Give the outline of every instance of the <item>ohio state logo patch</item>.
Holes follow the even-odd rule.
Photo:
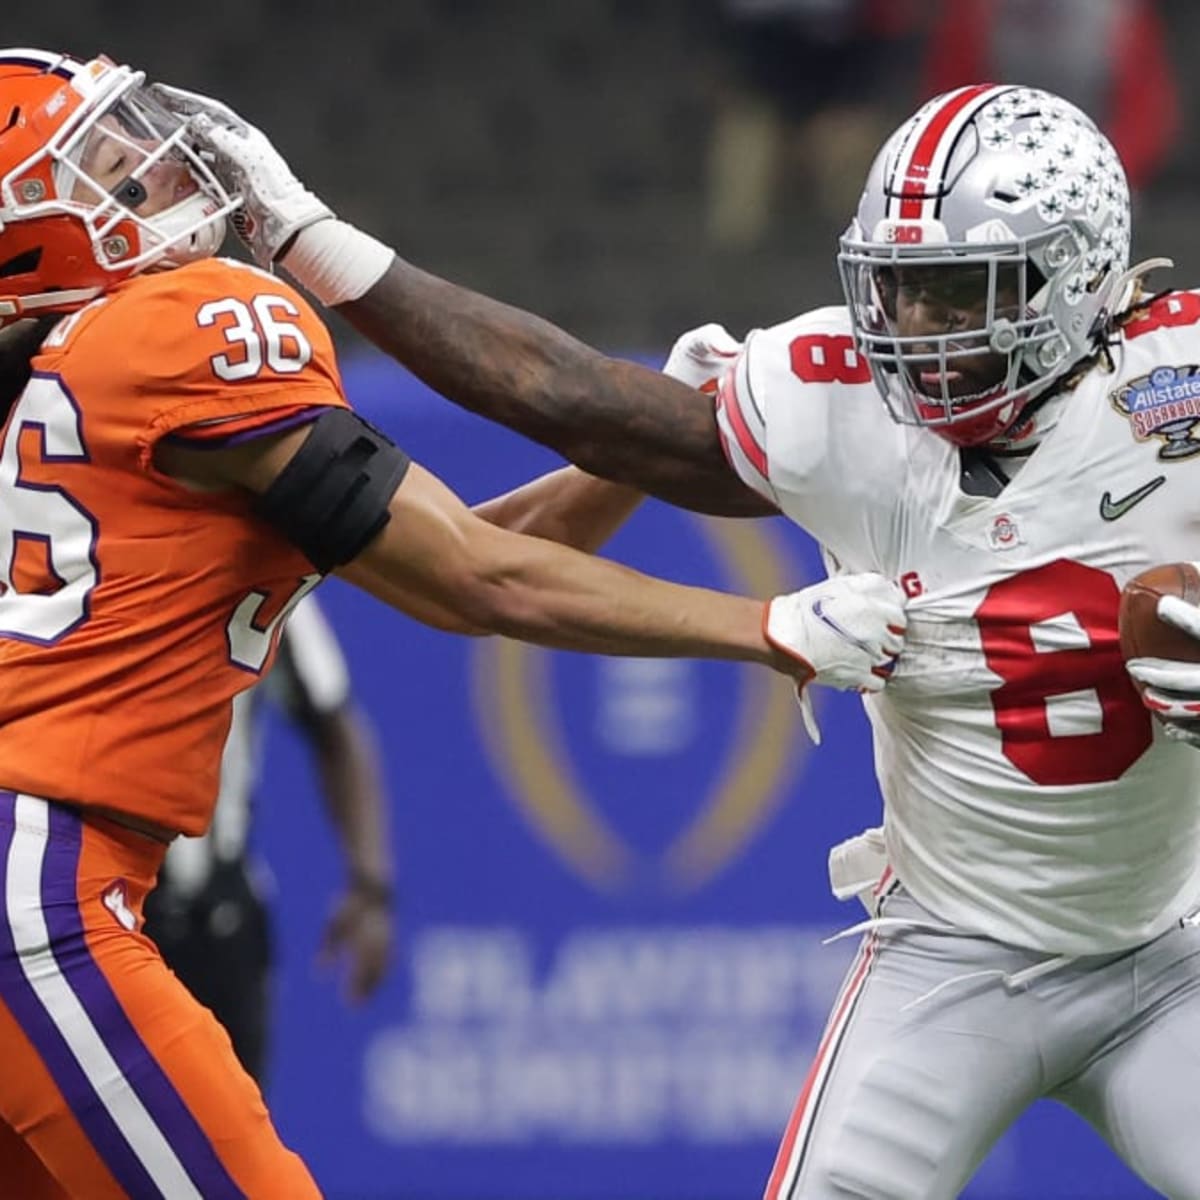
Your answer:
[[[991,549],[999,551],[1010,550],[1024,543],[1019,526],[1010,513],[1000,513],[994,520],[988,532],[988,538]]]
[[[1200,453],[1200,439],[1194,436],[1195,427],[1200,420],[1200,365],[1156,366],[1149,374],[1135,378],[1109,394],[1110,401],[1117,411],[1128,417],[1135,440],[1143,442],[1159,437],[1165,443],[1159,448],[1157,457],[1164,461],[1187,459]]]

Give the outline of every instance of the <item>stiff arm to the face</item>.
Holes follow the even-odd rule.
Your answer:
[[[159,85],[154,91],[160,101],[190,118],[193,136],[211,158],[213,167],[243,198],[245,210],[238,227],[259,263],[279,262],[325,303],[334,305],[355,327],[435,389],[462,406],[500,422],[552,448],[585,470],[693,510],[729,516],[764,516],[776,510],[739,480],[724,457],[711,398],[643,366],[603,355],[540,318],[439,279],[395,257],[389,248],[333,218],[328,206],[300,183],[265,135],[217,101]]]
[[[214,102],[164,89],[159,96],[192,114],[193,132],[245,198],[248,219],[240,225],[258,259],[269,261],[291,241],[285,263],[326,302],[341,302],[342,311],[430,385],[555,447],[592,472],[705,511],[752,515],[775,510],[740,481],[725,461],[712,400],[696,390],[635,364],[607,358],[539,319],[444,282],[398,260],[386,247],[330,218],[328,208],[300,185],[266,138]],[[473,528],[447,502],[453,495],[419,470],[399,489],[445,529],[430,539],[429,557],[422,566],[419,539],[402,537],[406,516],[399,512],[367,554],[399,537],[409,557],[391,559],[390,575],[373,577],[366,555],[352,566],[361,583],[403,607],[418,583],[433,586],[421,601],[445,610],[463,594],[462,579],[454,580],[456,542],[521,566],[501,573],[526,617],[540,604],[546,611],[545,625],[508,629],[491,614],[458,613],[473,625],[552,644],[619,653],[757,657],[745,642],[731,653],[727,642],[736,619],[729,597],[699,589],[679,589],[594,560],[550,562],[550,547],[522,548],[502,540],[511,533]],[[865,638],[832,619],[795,622],[811,608],[801,603],[767,621],[772,641],[783,649],[793,636],[820,656],[836,685],[877,689],[882,677],[874,671],[898,652],[903,628],[902,607],[888,584],[883,604],[857,613],[861,596],[823,604],[827,619],[835,607],[845,607],[875,626]],[[598,602],[596,588],[621,601],[595,641],[578,614]],[[822,645],[829,634],[855,644],[868,660],[843,675]],[[577,630],[569,643],[549,615],[556,605],[572,613]],[[497,590],[485,571],[472,599],[482,601]],[[332,235],[304,243],[314,229]],[[845,588],[844,580],[817,586]],[[453,582],[439,586],[439,573]]]

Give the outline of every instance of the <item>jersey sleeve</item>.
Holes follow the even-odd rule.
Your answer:
[[[1165,362],[1194,360],[1196,356],[1197,328],[1200,324],[1200,290],[1178,290],[1164,293],[1143,304],[1120,328],[1121,341],[1130,371],[1135,375],[1152,371],[1155,366]]]
[[[323,322],[299,293],[283,280],[233,260],[211,259],[149,277],[138,277],[117,290],[66,350],[70,373],[83,379],[94,409],[114,433],[133,440],[143,470],[150,465],[154,445],[164,437],[215,447],[312,420],[325,407],[346,405],[331,338]]]
[[[717,419],[729,463],[746,484],[781,508],[788,493],[823,487],[822,476],[837,469],[830,457],[830,408],[837,401],[838,382],[830,371],[806,372],[806,379],[794,367],[792,348],[798,343],[817,338],[821,346],[854,347],[850,334],[826,332],[840,327],[836,317],[841,310],[820,310],[750,334],[738,360],[722,379],[718,392]]]
[[[858,354],[846,309],[833,307],[813,311],[751,334],[735,367],[725,375],[719,390],[717,417],[727,457],[740,478],[824,544],[856,562],[869,537],[862,514],[878,503],[882,481],[893,481],[900,488],[908,470],[903,429],[891,422],[866,364]]]
[[[184,426],[165,435],[165,440],[180,444],[188,444],[200,448],[216,449],[268,434],[282,432],[287,429],[310,422],[323,410],[323,406],[311,405],[289,405],[234,417],[209,419]]]
[[[770,472],[766,446],[766,423],[762,403],[756,395],[751,381],[749,366],[751,338],[732,367],[728,369],[719,382],[716,399],[716,419],[726,457],[734,471],[745,484],[773,503],[779,503],[770,481]]]

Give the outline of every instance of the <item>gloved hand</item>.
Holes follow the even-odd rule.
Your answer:
[[[265,134],[218,100],[156,82],[148,90],[165,108],[188,121],[190,137],[224,186],[232,193],[241,194],[242,206],[229,219],[259,265],[269,267],[295,234],[315,223],[334,216],[331,210],[299,181]]]
[[[813,681],[843,690],[878,692],[883,688],[902,649],[906,627],[904,592],[894,583],[876,572],[836,576],[791,594],[774,598],[767,606],[764,633],[769,644],[798,661],[812,674],[799,684],[799,697],[806,726],[815,743],[820,741],[806,684]]]
[[[663,373],[691,387],[707,392],[715,392],[721,375],[737,359],[743,345],[720,324],[710,323],[684,333],[676,340],[662,369]]]
[[[1131,676],[1143,686],[1140,690],[1142,702],[1162,719],[1167,736],[1200,748],[1200,663],[1152,657],[1140,657],[1128,660],[1126,666]],[[1157,611],[1160,618],[1200,641],[1200,609],[1177,596],[1165,595],[1158,599]]]

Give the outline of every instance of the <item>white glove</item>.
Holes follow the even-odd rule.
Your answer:
[[[1166,737],[1200,748],[1200,663],[1149,657],[1129,659],[1125,665],[1132,677],[1144,686],[1139,691],[1143,704],[1161,719]]]
[[[832,893],[839,901],[857,895],[868,910],[872,910],[872,893],[880,881],[888,865],[884,828],[873,827],[834,846],[829,852],[828,869]]]
[[[1140,657],[1128,660],[1126,666],[1131,676],[1143,686],[1140,690],[1142,702],[1162,719],[1167,736],[1200,748],[1200,663],[1153,657]],[[1164,595],[1157,601],[1157,613],[1160,618],[1200,641],[1200,609],[1176,596]]]
[[[811,680],[842,690],[881,691],[903,647],[906,626],[904,593],[897,585],[878,573],[839,575],[791,594],[774,598],[767,607],[764,633],[767,641],[778,650],[800,661],[812,675],[800,683],[799,696],[805,725],[814,742],[820,741],[806,685]]]
[[[269,267],[292,238],[308,226],[333,216],[331,209],[300,182],[266,135],[218,100],[156,82],[148,90],[166,109],[188,120],[189,135],[226,189],[242,197],[242,207],[231,216],[231,223],[260,266]]]
[[[691,387],[708,392],[715,391],[720,377],[734,362],[742,350],[742,343],[736,339],[720,324],[710,323],[684,333],[676,340],[662,369],[663,373]]]

